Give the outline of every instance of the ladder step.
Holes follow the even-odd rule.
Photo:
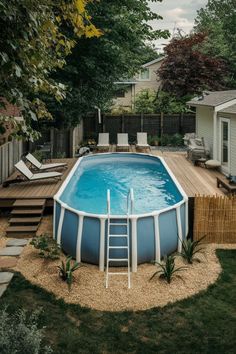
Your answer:
[[[128,226],[128,224],[126,223],[111,223],[108,225],[113,226]]]
[[[128,249],[128,246],[109,246],[109,249]]]
[[[108,272],[108,275],[126,275],[126,276],[130,273],[126,272]]]
[[[117,261],[118,262],[123,261],[127,261],[128,263],[129,259],[127,258],[123,258],[117,259],[119,258],[112,259],[114,258],[110,258],[109,257],[108,262],[113,261]]]
[[[128,237],[128,234],[110,234],[107,236],[112,237]]]

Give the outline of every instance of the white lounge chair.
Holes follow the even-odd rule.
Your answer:
[[[42,180],[50,178],[61,178],[62,174],[62,173],[54,171],[53,172],[49,172],[37,173],[34,174],[32,173],[24,162],[25,161],[20,160],[16,165],[15,163],[15,168],[29,181]]]
[[[122,149],[129,150],[130,144],[129,146],[128,139],[128,134],[126,133],[121,133],[117,134],[117,149]]]
[[[145,132],[138,132],[137,135],[137,142],[136,147],[141,149],[146,148],[150,148],[150,146],[147,142],[147,133]]]
[[[110,144],[109,143],[109,133],[99,133],[97,148],[98,149],[100,150],[109,149]]]
[[[40,171],[44,171],[49,169],[53,169],[65,167],[67,166],[67,163],[57,163],[43,164],[38,161],[32,154],[28,153],[25,157],[27,161],[31,163],[31,165],[32,165]]]

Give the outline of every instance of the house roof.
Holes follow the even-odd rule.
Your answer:
[[[4,101],[5,107],[0,107],[0,115],[5,116],[9,116],[18,117],[22,116],[20,109],[15,105],[8,103],[4,98],[0,98],[0,99],[3,103]]]
[[[163,61],[165,57],[163,56],[161,57],[160,57],[144,64],[143,63],[142,67],[145,68],[154,64],[162,61],[162,59]]]
[[[200,96],[196,97],[191,100],[187,102],[187,105],[192,106],[204,106],[215,107],[230,101],[236,99],[236,90],[229,90],[227,91],[212,91],[214,92],[207,91]]]
[[[131,78],[127,79],[122,79],[119,81],[114,82],[114,84],[120,85],[124,84],[125,85],[133,85],[137,84],[138,81],[134,78]],[[161,57],[160,57],[144,64],[140,67],[144,68],[148,67],[154,64],[162,61],[165,57],[163,56]]]
[[[232,114],[236,114],[236,104],[234,104],[230,106],[219,111],[219,112]]]

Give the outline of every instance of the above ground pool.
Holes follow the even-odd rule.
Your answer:
[[[112,233],[123,234],[122,226],[115,225],[127,219],[127,198],[131,189],[133,190],[132,211],[129,206],[129,213],[128,217],[129,223],[130,251],[132,270],[136,272],[138,264],[154,260],[160,261],[161,257],[181,248],[181,240],[186,237],[188,230],[188,214],[187,197],[163,159],[152,155],[128,153],[103,153],[80,158],[76,163],[54,198],[54,237],[65,252],[74,257],[77,261],[99,264],[100,270],[104,270],[106,262],[107,230],[108,209],[107,204],[107,191],[110,190],[110,219],[113,225]],[[124,250],[114,248],[112,258],[123,258]]]

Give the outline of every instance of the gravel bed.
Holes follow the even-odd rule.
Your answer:
[[[79,269],[75,273],[75,278],[70,293],[66,284],[58,276],[58,270],[56,266],[60,264],[60,260],[54,261],[50,261],[39,258],[36,250],[30,244],[25,248],[17,266],[17,270],[21,272],[29,281],[55,294],[57,298],[62,298],[65,302],[79,304],[82,306],[104,311],[145,310],[154,307],[162,307],[169,303],[175,302],[193,295],[203,290],[216,281],[221,271],[221,267],[215,253],[215,248],[236,248],[236,244],[232,245],[206,245],[204,255],[201,255],[201,263],[195,263],[187,267],[181,274],[182,279],[176,278],[169,284],[156,278],[151,281],[149,280],[156,269],[155,265],[147,264],[139,265],[137,273],[133,273],[131,277],[131,289],[127,289],[127,277],[119,276],[111,278],[110,286],[107,290],[104,286],[104,273],[100,272],[97,266],[87,265]],[[186,266],[178,256],[177,261],[178,266]],[[66,259],[63,254],[61,259]]]

